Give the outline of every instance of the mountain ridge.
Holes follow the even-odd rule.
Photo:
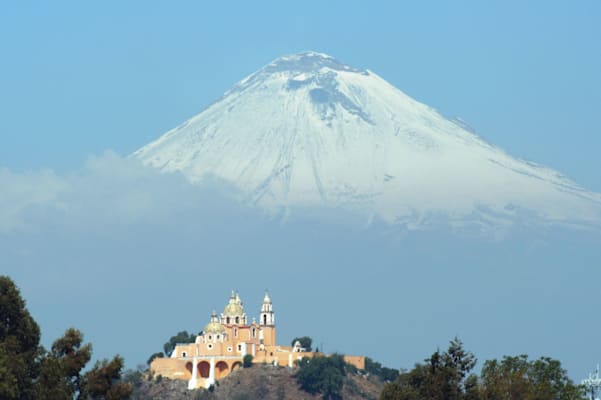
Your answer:
[[[426,221],[442,219],[454,226],[475,226],[478,230],[511,225],[517,222],[598,225],[601,220],[601,195],[586,190],[552,169],[514,158],[499,148],[483,140],[460,119],[448,119],[434,109],[413,99],[371,71],[348,66],[323,53],[304,52],[278,58],[236,84],[221,97],[198,114],[137,151],[132,156],[164,171],[181,171],[191,182],[200,182],[208,176],[213,175],[233,184],[244,194],[244,201],[255,204],[275,214],[298,208],[320,206],[358,210],[389,223],[415,229],[428,225]]]

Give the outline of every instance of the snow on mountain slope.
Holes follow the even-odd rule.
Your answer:
[[[433,109],[412,99],[371,71],[351,68],[324,54],[308,52],[279,58],[241,81],[208,108],[133,154],[144,163],[166,171],[180,171],[194,183],[211,174],[232,183],[252,202],[272,212],[309,207],[338,207],[360,211],[379,219],[412,228],[440,220],[456,225],[474,224],[484,226],[507,225],[516,221],[596,225],[601,221],[601,196],[583,189],[554,170],[516,159],[480,139],[458,120],[449,120]]]

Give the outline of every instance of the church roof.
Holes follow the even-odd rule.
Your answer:
[[[231,316],[229,317],[238,316],[242,316],[244,312],[243,307],[239,304],[233,303],[229,303],[224,309],[223,314],[226,316]]]
[[[238,316],[242,316],[244,313],[243,304],[238,294],[233,291],[230,297],[229,302],[224,309],[223,314],[225,316],[233,317]]]
[[[225,333],[225,328],[218,320],[217,315],[215,311],[213,311],[210,322],[205,326],[204,330],[203,330],[205,334],[221,334]]]

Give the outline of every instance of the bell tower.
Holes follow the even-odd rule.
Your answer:
[[[260,324],[260,331],[262,334],[263,344],[267,346],[274,346],[276,342],[275,321],[275,316],[273,311],[273,307],[271,299],[267,291],[266,291],[261,308],[259,326]]]
[[[261,309],[260,326],[275,326],[275,319],[272,302],[270,296],[266,290]]]

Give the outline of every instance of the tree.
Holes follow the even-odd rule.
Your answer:
[[[375,361],[369,357],[365,357],[365,371],[373,375],[380,377],[383,381],[388,382],[392,382],[397,378],[399,374],[398,370],[386,367],[383,367],[381,363]]]
[[[35,397],[39,399],[68,400],[73,399],[73,391],[64,372],[64,368],[60,360],[54,357],[45,357],[41,360],[40,371],[35,389]]]
[[[298,337],[293,339],[291,343],[293,347],[297,340],[298,341],[300,342],[302,348],[304,348],[307,352],[311,352],[312,350],[312,338],[311,338],[307,336],[302,336],[304,337]]]
[[[254,357],[250,354],[246,354],[243,358],[243,367],[245,368],[249,368],[252,366],[253,360]]]
[[[577,386],[568,378],[567,373],[561,366],[560,362],[548,357],[543,357],[533,361],[529,360],[527,354],[519,356],[505,356],[501,361],[495,360],[486,361],[481,372],[481,390],[484,398],[494,400],[512,400],[516,399],[525,400],[554,399],[567,400],[586,399],[581,387]]]
[[[164,353],[167,357],[170,357],[172,353],[175,348],[176,344],[181,343],[194,343],[196,339],[196,335],[190,334],[186,331],[180,331],[175,335],[170,338],[169,341],[165,343],[163,347]]]
[[[110,361],[105,359],[101,361],[97,361],[93,368],[85,374],[85,383],[82,392],[85,398],[87,397],[93,400],[119,400],[128,399],[131,395],[133,389],[131,384],[121,381],[121,374],[124,362],[122,357],[117,355]]]
[[[40,370],[40,375],[37,383],[36,392],[38,398],[67,399],[72,399],[75,395],[81,391],[81,372],[90,359],[92,352],[92,344],[82,345],[83,341],[83,335],[80,331],[73,328],[69,328],[62,337],[56,340],[53,344],[50,352],[45,354],[41,359]]]
[[[92,352],[92,346],[90,343],[83,345],[83,333],[77,329],[69,328],[62,337],[56,340],[53,344],[51,350],[51,355],[60,361],[64,369],[64,372],[69,382],[73,392],[79,391],[81,378],[80,373],[91,358]]]
[[[31,399],[34,395],[33,383],[39,372],[39,359],[41,352],[39,345],[40,335],[40,328],[29,313],[17,287],[11,279],[5,276],[0,276],[0,399]]]
[[[450,343],[448,350],[442,354],[439,349],[431,355],[423,364],[417,364],[412,371],[403,373],[393,382],[386,385],[380,399],[420,399],[463,400],[472,399],[476,396],[478,387],[474,385],[478,378],[469,374],[476,364],[476,359],[474,355],[463,348],[463,344],[458,338],[454,338]]]
[[[62,337],[56,340],[49,352],[39,345],[40,329],[25,307],[25,302],[21,297],[18,289],[11,279],[5,276],[0,276],[0,399],[5,400],[17,399],[22,400],[38,399],[71,400],[76,396],[81,399],[88,399],[88,393],[96,393],[88,390],[88,382],[97,382],[98,371],[92,370],[83,379],[81,372],[90,359],[92,352],[91,344],[83,344],[83,333],[73,328],[69,328]],[[119,381],[123,360],[117,356],[110,365],[110,388],[101,398],[106,400],[127,398],[131,392],[131,387]]]
[[[319,356],[311,358],[304,358],[298,362],[299,369],[295,376],[297,381],[303,390],[312,394],[321,393],[324,399],[341,399],[341,393],[346,372],[344,359],[342,355],[335,354],[328,357]]]
[[[583,389],[571,381],[559,361],[546,357],[531,362],[526,355],[514,356],[506,356],[501,360],[489,360],[484,363],[480,377],[470,373],[476,362],[474,355],[464,349],[460,339],[454,338],[446,352],[442,353],[438,350],[422,364],[418,364],[410,371],[401,373],[395,381],[386,385],[381,395],[381,399],[392,400],[562,400],[585,400]]]

